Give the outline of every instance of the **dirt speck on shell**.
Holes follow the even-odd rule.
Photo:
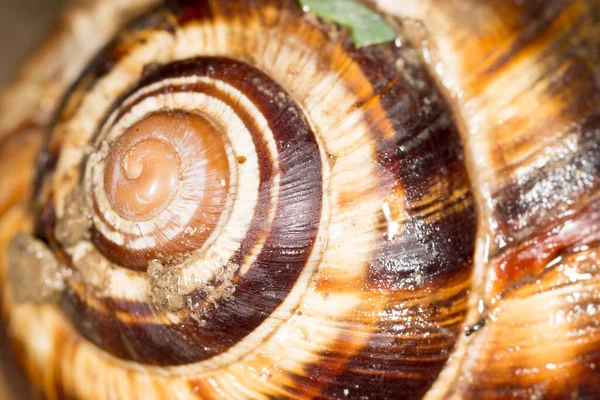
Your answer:
[[[147,270],[151,291],[152,299],[156,306],[158,306],[161,310],[175,312],[184,308],[184,298],[179,289],[179,269],[163,265],[158,261],[154,260],[149,262]]]
[[[209,282],[205,282],[195,279],[186,283],[181,271],[185,264],[175,265],[165,265],[157,260],[149,261],[147,270],[152,300],[156,306],[163,311],[170,312],[176,312],[183,311],[197,317],[201,317],[207,310],[211,309],[218,300],[233,295],[236,290],[234,279],[236,271],[240,268],[237,264],[229,263],[222,267],[221,273],[216,276]],[[194,293],[203,293],[201,303],[196,303]]]
[[[78,258],[73,258],[74,263],[77,267],[73,273],[73,278],[86,285],[88,291],[91,291],[97,295],[102,297],[106,297],[110,295],[110,290],[111,281],[109,271],[110,267],[110,263],[90,245],[82,256]]]
[[[70,276],[70,271],[59,262],[45,243],[26,233],[18,233],[11,241],[8,248],[8,277],[11,284],[14,301],[18,303],[42,303],[56,300],[65,287],[65,280]]]
[[[91,214],[92,216],[91,208],[87,202],[84,191],[75,191],[67,197],[64,214],[57,223],[55,230],[55,234],[56,238],[63,246],[68,247],[72,246],[83,240],[89,240],[90,236],[90,230],[92,223]]]

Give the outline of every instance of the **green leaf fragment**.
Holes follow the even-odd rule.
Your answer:
[[[392,41],[396,38],[397,34],[393,28],[383,20],[381,16],[354,0],[299,0],[305,12],[312,11],[317,15],[327,20],[338,23],[347,27],[351,30],[352,38],[357,47],[363,47]]]

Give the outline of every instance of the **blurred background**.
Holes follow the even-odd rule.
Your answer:
[[[50,27],[58,12],[66,2],[66,0],[0,0],[0,87],[7,83],[19,64],[35,47]],[[0,331],[0,400],[27,400],[40,398],[39,396],[31,392],[26,381],[20,372],[14,368],[10,352],[6,345],[4,326]]]
[[[35,45],[49,28],[49,24],[54,20],[58,11],[65,4],[67,0],[0,0],[0,55],[0,86],[4,86],[14,71],[19,62],[33,49]]]

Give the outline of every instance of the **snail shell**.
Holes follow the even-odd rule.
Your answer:
[[[588,398],[600,391],[597,274],[600,233],[600,95],[598,2],[550,1],[543,4],[466,1],[373,1],[399,32],[395,42],[357,49],[346,29],[304,12],[295,1],[171,1],[151,7],[151,1],[73,5],[64,31],[33,59],[3,98],[0,126],[2,165],[32,165],[0,177],[0,241],[4,315],[20,361],[34,385],[53,398]],[[115,35],[83,69],[93,50],[58,57],[58,49],[77,48],[77,17],[99,30],[93,48]],[[32,166],[39,151],[37,174]],[[117,31],[134,14],[140,15]]]

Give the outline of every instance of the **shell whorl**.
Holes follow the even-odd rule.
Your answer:
[[[477,186],[493,168],[477,169],[478,146],[470,135],[484,130],[477,118],[495,105],[480,80],[451,81],[457,70],[443,23],[454,3],[376,1],[393,14],[415,9],[432,30],[431,38],[408,22],[401,24],[396,42],[357,49],[348,30],[304,12],[295,0],[175,1],[145,11],[101,50],[70,89],[59,106],[42,157],[36,186],[34,242],[28,246],[22,235],[9,249],[9,256],[36,265],[36,252],[52,260],[40,274],[55,285],[43,303],[16,304],[9,296],[23,276],[14,272],[26,262],[14,262],[9,269],[5,304],[21,357],[35,383],[51,398],[374,398],[469,397],[482,390],[491,398],[502,398],[505,380],[477,370],[466,344],[481,350],[480,359],[490,363],[495,348],[502,348],[503,372],[529,363],[528,354],[514,362],[502,345],[503,330],[509,321],[545,339],[542,319],[553,312],[554,302],[533,318],[519,312],[521,290],[529,296],[527,272],[537,271],[564,248],[593,251],[598,235],[598,206],[568,208],[574,216],[561,228],[550,211],[537,218],[514,193],[512,175],[496,177],[493,190]],[[565,394],[552,382],[545,392],[525,377],[513,386],[517,395]],[[503,223],[499,210],[521,215],[515,218],[536,225],[524,231]],[[564,276],[541,276],[540,290],[553,294]],[[574,267],[578,253],[563,252],[566,265],[584,276],[593,267]],[[593,374],[582,366],[581,390],[594,391]],[[589,320],[577,319],[590,329],[588,355],[594,362],[595,330]],[[436,62],[434,46],[413,47],[419,41],[437,43],[449,62]],[[588,147],[574,147],[588,165],[600,160]],[[592,183],[582,189],[581,205],[595,194]],[[462,46],[460,54],[471,54],[470,41],[457,35]],[[544,176],[540,184],[546,192],[559,184]],[[524,38],[537,43],[537,30]],[[560,354],[580,354],[571,348]],[[479,106],[483,113],[470,115]]]
[[[97,58],[64,101],[55,122],[39,194],[41,205],[39,231],[73,270],[58,303],[70,326],[94,345],[76,366],[84,371],[98,354],[109,355],[103,367],[126,390],[137,391],[147,379],[164,382],[163,390],[174,394],[182,384],[209,398],[229,389],[231,379],[241,385],[232,396],[245,398],[273,392],[282,396],[342,396],[351,384],[384,396],[403,390],[416,396],[423,394],[445,364],[465,314],[476,219],[458,135],[449,112],[410,45],[393,43],[361,49],[354,47],[347,31],[304,13],[294,1],[252,3],[176,2],[146,14],[119,35]],[[155,180],[166,189],[149,205],[138,199]],[[199,205],[204,196],[200,182],[212,179],[211,204]],[[165,150],[146,166],[146,148],[159,146]],[[141,367],[146,377],[133,383],[125,372]],[[383,373],[385,384],[370,379],[375,371]],[[197,187],[186,192],[187,174]],[[386,374],[402,368],[408,375]],[[432,300],[424,294],[439,291]],[[160,377],[166,369],[173,377]]]
[[[96,139],[101,144],[99,150],[91,155],[88,162],[88,174],[94,205],[95,244],[105,255],[120,265],[135,268],[145,268],[150,259],[164,259],[158,252],[172,256],[201,247],[217,225],[226,203],[230,177],[228,157],[222,135],[211,122],[201,115],[179,112],[151,114],[134,123],[121,134],[109,145],[105,145],[107,139]]]
[[[110,344],[108,338],[99,338],[103,346],[126,358],[162,364],[182,364],[219,354],[246,336],[280,305],[306,265],[317,237],[322,201],[320,154],[314,134],[298,108],[280,86],[256,69],[236,61],[216,57],[195,59],[164,65],[157,73],[147,76],[124,102],[127,112],[115,111],[129,128],[119,128],[121,123],[107,118],[118,139],[111,145],[105,166],[93,154],[87,161],[89,176],[99,175],[95,208],[93,241],[98,249],[120,267],[139,267],[147,271],[152,294],[124,298],[127,307],[152,300],[169,311],[187,310],[192,316],[178,316],[178,326],[144,327],[169,331],[174,341],[184,342],[184,335],[193,334],[198,345],[174,347],[172,352],[154,360],[154,349],[144,345],[132,352]],[[177,143],[175,162],[181,161],[182,177],[172,203],[165,208],[166,216],[140,221],[131,218],[109,224],[119,229],[109,230],[104,204],[111,203],[101,199],[107,176],[114,176],[109,166],[115,150],[130,155],[133,144],[114,149],[126,139],[136,143],[136,129],[145,138],[144,124],[157,124],[156,118],[166,118],[153,113],[146,108],[167,101],[179,114],[183,110],[203,113],[206,117],[174,114],[160,133],[163,139],[171,131],[170,143]],[[94,310],[72,309],[78,324],[91,334],[106,316],[94,316]],[[235,329],[223,322],[232,319],[246,322]],[[171,153],[166,153],[157,157],[170,163]],[[143,275],[134,280],[143,292]],[[246,304],[251,306],[238,311],[237,304]],[[122,231],[135,237],[127,242]],[[198,134],[206,136],[201,143],[196,143]],[[101,133],[94,141],[101,144],[104,139]],[[276,94],[277,102],[272,101],[270,93]],[[113,322],[119,326],[124,322],[118,319]],[[96,257],[96,252],[81,257]],[[81,303],[71,307],[87,307]]]

